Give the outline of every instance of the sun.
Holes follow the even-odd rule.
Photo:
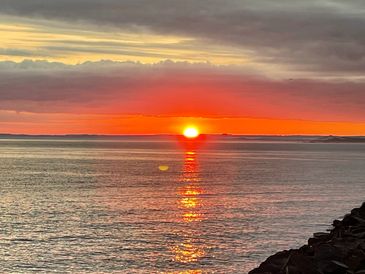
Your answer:
[[[199,130],[195,127],[191,126],[184,128],[183,135],[187,138],[192,139],[198,137],[200,133],[199,134]]]

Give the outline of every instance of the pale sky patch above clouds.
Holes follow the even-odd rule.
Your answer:
[[[153,0],[107,0],[103,1],[91,0],[1,0],[0,18],[5,24],[8,20],[23,22],[25,27],[32,22],[33,31],[26,37],[24,32],[19,31],[20,35],[9,39],[9,47],[19,52],[30,46],[36,59],[48,54],[51,60],[76,63],[86,61],[86,55],[94,61],[104,59],[123,61],[128,60],[152,63],[167,59],[179,61],[202,62],[206,61],[222,64],[250,64],[254,67],[259,67],[267,73],[275,73],[279,70],[288,73],[293,71],[304,74],[349,75],[360,75],[364,73],[365,61],[365,27],[365,2],[353,0],[345,1],[315,0],[303,1],[291,0],[263,1],[241,0],[186,0]],[[30,51],[26,51],[24,58],[28,57]],[[8,58],[13,59],[9,53]]]

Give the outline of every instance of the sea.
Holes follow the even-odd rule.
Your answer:
[[[334,219],[341,218],[353,208],[361,205],[365,200],[365,143],[314,143],[303,140],[260,140],[228,136],[207,138],[196,143],[192,141],[185,142],[174,136],[129,136],[113,137],[66,136],[62,137],[7,137],[0,140],[0,273],[181,273],[185,274],[208,273],[247,273],[269,256],[281,250],[301,247],[316,232],[326,232]]]

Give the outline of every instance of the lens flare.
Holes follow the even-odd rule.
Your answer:
[[[165,165],[161,165],[158,167],[160,171],[168,171],[169,167],[170,166]]]

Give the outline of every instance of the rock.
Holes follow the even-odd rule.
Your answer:
[[[342,221],[338,220],[334,220],[332,226],[334,227],[327,233],[319,232],[313,234],[313,238],[308,239],[308,244],[296,250],[282,251],[270,257],[257,268],[249,272],[249,274],[351,274],[365,274],[365,202],[361,207],[353,209],[350,214],[345,215]]]
[[[331,243],[320,243],[315,246],[314,247],[314,253],[313,258],[317,261],[326,261],[337,260],[341,259],[340,253],[338,249]]]
[[[316,232],[318,233],[314,233],[313,236],[315,238],[326,238],[330,236],[330,233]]]
[[[363,203],[361,207],[359,209],[359,216],[360,216],[365,219],[365,203]]]
[[[363,265],[364,267],[365,265],[365,252],[360,249],[353,249],[355,250],[351,250],[347,255],[345,259],[345,261],[351,268],[352,269],[361,269]]]
[[[347,274],[347,270],[350,269],[345,265],[339,262],[335,261],[325,261],[323,265],[320,267],[320,271],[323,273],[328,274]]]
[[[304,274],[320,274],[320,272],[315,268],[317,268],[316,265],[311,257],[305,255],[299,252],[295,252],[291,257],[289,263],[288,261],[288,265],[292,267],[295,266],[299,271],[299,273]],[[288,272],[291,273],[293,272]]]

